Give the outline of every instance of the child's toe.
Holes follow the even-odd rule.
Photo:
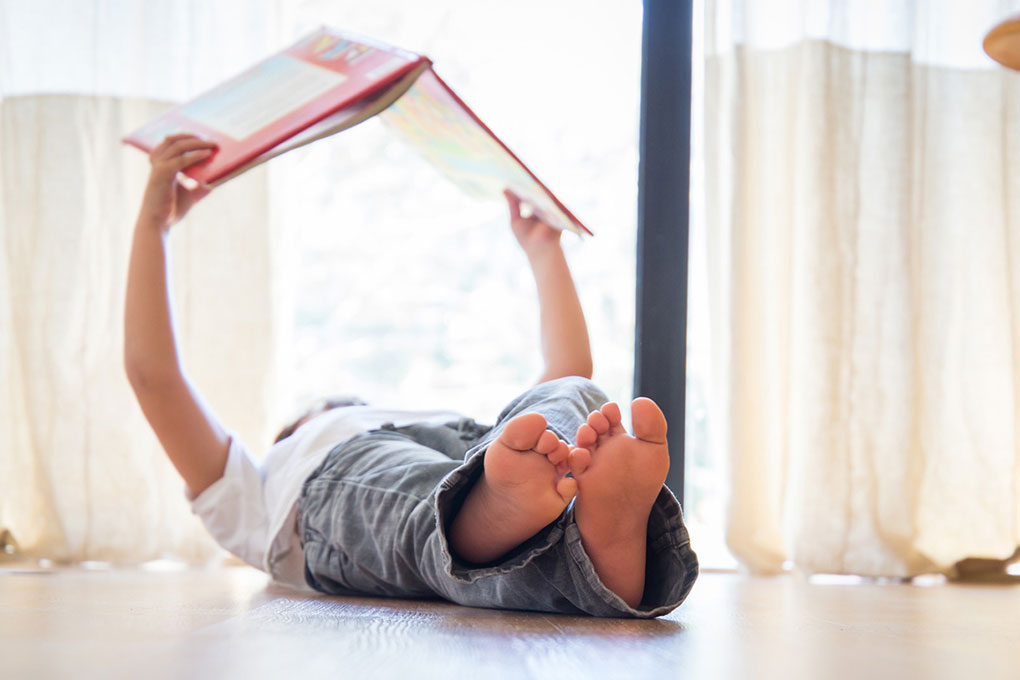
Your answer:
[[[533,450],[544,455],[548,455],[552,453],[558,448],[560,441],[554,433],[546,429],[540,436],[536,444],[534,445]]]
[[[547,455],[549,461],[555,465],[565,462],[569,453],[569,448],[567,444],[561,440],[558,440],[558,444],[554,450]]]
[[[610,422],[600,411],[590,413],[587,419],[587,424],[591,426],[598,434],[607,434],[610,427]]]
[[[591,462],[591,455],[588,449],[579,447],[575,447],[570,452],[568,456],[567,463],[570,473],[576,476],[581,475],[587,469]]]
[[[622,425],[622,414],[619,405],[614,402],[610,402],[602,406],[601,413],[607,420],[610,427],[616,427]]]
[[[590,448],[597,442],[598,434],[589,424],[584,424],[579,427],[576,437],[576,446],[584,448]]]

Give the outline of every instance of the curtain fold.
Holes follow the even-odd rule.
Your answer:
[[[806,571],[902,577],[947,568],[965,557],[1006,558],[1020,543],[1020,449],[1017,438],[1020,353],[1016,192],[1020,184],[1020,75],[1004,72],[979,54],[983,32],[1001,18],[997,1],[961,10],[946,3],[878,2],[888,13],[842,3],[787,3],[789,13],[754,14],[740,2],[707,1],[705,82],[706,216],[713,337],[720,388],[715,410],[721,442],[729,454],[732,487],[726,540],[740,561],[755,571],[777,572],[790,562]]]
[[[0,34],[22,36],[0,45],[0,531],[18,555],[64,561],[102,560],[129,564],[167,556],[200,563],[222,554],[189,511],[181,482],[148,427],[126,381],[122,365],[124,290],[132,229],[149,168],[145,155],[120,143],[121,137],[169,105],[177,90],[207,79],[218,80],[271,48],[272,12],[246,22],[262,22],[262,30],[231,38],[239,20],[231,16],[234,3],[221,3],[218,13],[190,2],[159,8],[143,3],[4,3],[0,5]],[[240,437],[255,444],[270,440],[270,424],[279,411],[274,367],[282,310],[273,277],[280,234],[270,215],[271,185],[264,170],[256,170],[220,189],[171,232],[171,271],[178,335],[185,366],[210,403]],[[50,34],[35,34],[29,45],[24,30],[60,10],[67,14]],[[172,56],[190,52],[205,63],[178,70],[178,78],[160,80],[175,67]],[[221,60],[213,61],[217,47],[203,37],[217,26],[225,31],[220,37]],[[69,80],[64,68],[78,73]]]

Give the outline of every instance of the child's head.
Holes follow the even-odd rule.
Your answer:
[[[301,426],[315,417],[333,409],[350,406],[365,405],[367,403],[359,398],[352,396],[344,396],[340,397],[327,398],[318,400],[299,417],[280,431],[274,440],[274,445],[290,436]]]

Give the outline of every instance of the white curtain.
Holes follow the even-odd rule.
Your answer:
[[[903,576],[947,568],[965,557],[1006,558],[1020,543],[1020,77],[999,67],[980,51],[984,32],[1017,8],[1017,2],[878,0],[859,2],[705,0],[705,215],[716,385],[715,415],[720,443],[728,453],[731,481],[727,541],[737,559],[755,571],[778,571],[790,562],[808,572]]]
[[[628,399],[632,380],[633,268],[641,3],[607,3],[579,24],[586,0],[520,2],[499,8],[458,0],[174,0],[0,0],[0,544],[13,539],[19,554],[65,560],[139,561],[169,554],[198,562],[218,553],[188,511],[179,481],[141,416],[121,369],[123,288],[132,226],[148,168],[144,155],[118,140],[163,107],[201,92],[324,23],[428,54],[459,93],[598,236],[592,240],[565,239],[592,331],[597,381],[616,399]],[[280,423],[303,399],[347,391],[390,406],[455,408],[486,421],[538,373],[540,358],[532,282],[506,224],[505,205],[471,201],[373,121],[352,131],[289,154],[214,191],[171,236],[178,330],[189,373],[227,425],[237,431],[256,455],[268,448],[271,424]],[[610,35],[614,59],[589,68],[605,50]],[[543,48],[520,50],[522,34]],[[491,335],[508,315],[518,321]],[[611,102],[601,93],[612,82]]]
[[[179,478],[166,460],[134,401],[121,366],[123,295],[132,226],[149,168],[145,155],[120,143],[120,138],[170,103],[207,88],[281,45],[277,4],[271,0],[219,2],[101,2],[0,0],[0,536],[20,555],[67,561],[102,560],[133,563],[170,555],[193,561],[206,560],[219,552],[189,512]],[[179,335],[186,366],[215,409],[246,441],[265,442],[271,413],[276,414],[274,363],[281,310],[273,284],[277,235],[270,213],[269,187],[264,172],[255,171],[221,189],[174,230],[172,271]]]

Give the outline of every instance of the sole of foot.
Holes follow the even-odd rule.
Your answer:
[[[590,462],[577,477],[577,499],[575,503],[575,516],[584,547],[604,584],[634,607],[643,594],[647,527],[650,511],[664,484],[669,467],[669,457],[666,437],[667,423],[661,410],[651,399],[639,398],[633,401],[631,409],[633,436],[623,427],[620,406],[611,402],[589,415],[586,423],[579,428],[576,437],[577,446],[590,454]]]
[[[485,453],[482,477],[476,482],[451,525],[449,534],[452,549],[464,560],[479,564],[494,561],[536,534],[560,516],[577,491],[576,476],[582,474],[588,461],[587,451],[579,453],[548,430],[545,418],[538,413],[526,413],[511,419]]]

